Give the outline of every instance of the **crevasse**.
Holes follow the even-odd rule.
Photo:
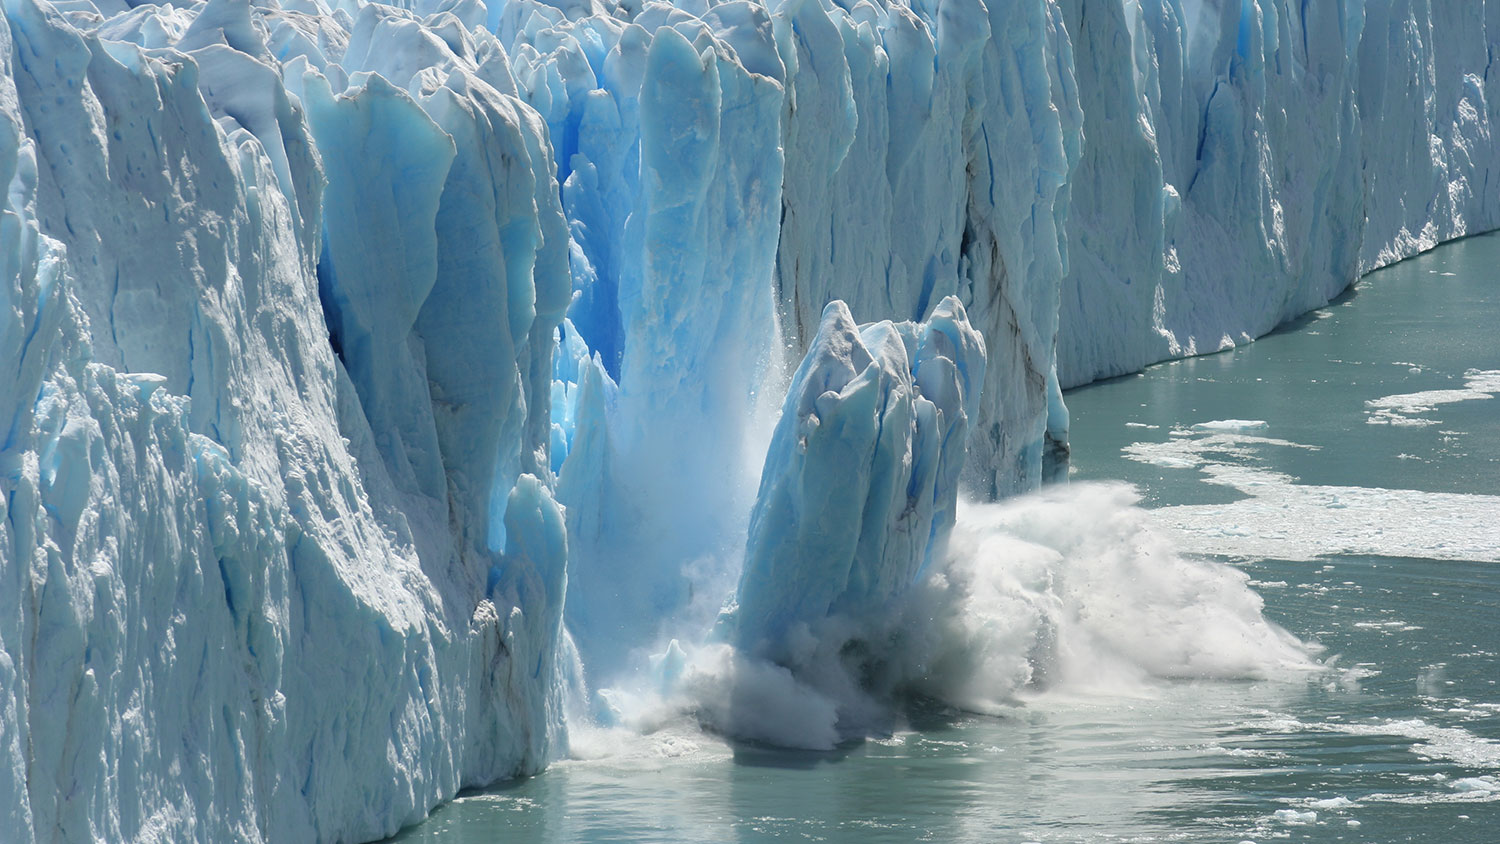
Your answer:
[[[1066,468],[1067,420],[1059,388],[1246,341],[1329,299],[1361,273],[1451,238],[1500,226],[1490,56],[1500,35],[1500,3],[1421,0],[1038,0],[638,2],[215,0],[175,6],[104,0],[4,0],[0,43],[0,615],[0,827],[19,841],[358,841],[387,835],[463,787],[538,769],[565,750],[565,694],[674,634],[700,635],[735,591],[734,644],[773,659],[790,626],[870,606],[904,590],[949,528],[958,488],[992,499],[1033,488]],[[785,532],[817,511],[842,522],[842,572],[807,565],[832,534]],[[832,371],[826,339],[838,336],[848,377],[814,392],[805,373]],[[858,447],[868,460],[852,484],[825,450]],[[851,438],[807,443],[812,418],[841,421]],[[788,601],[793,585],[822,578],[818,600]]]

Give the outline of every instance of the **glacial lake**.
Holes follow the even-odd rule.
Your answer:
[[[1158,530],[1174,537],[1185,552],[1238,567],[1264,601],[1266,615],[1301,639],[1317,643],[1327,670],[1306,676],[1254,681],[1166,681],[1119,695],[1041,697],[1000,718],[942,710],[912,713],[910,729],[825,752],[791,751],[729,743],[679,724],[610,748],[592,747],[537,776],[464,794],[393,840],[403,842],[1000,842],[1493,842],[1500,817],[1500,342],[1500,236],[1481,235],[1372,274],[1339,300],[1268,337],[1229,352],[1167,364],[1069,393],[1075,480],[1121,479],[1137,486]]]

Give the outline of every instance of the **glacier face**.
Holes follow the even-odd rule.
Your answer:
[[[1362,272],[1452,237],[1500,226],[1488,84],[1500,4],[1389,0],[1003,0],[658,2],[418,0],[395,7],[350,0],[210,0],[179,7],[104,0],[5,0],[0,34],[0,176],[7,187],[0,236],[0,827],[35,840],[360,840],[386,835],[465,786],[536,769],[564,750],[564,693],[672,634],[699,635],[737,581],[733,642],[772,657],[792,627],[899,597],[951,528],[958,486],[989,498],[1031,489],[1065,466],[1067,420],[1060,387],[1248,339],[1329,298]],[[812,568],[834,544],[845,570]],[[852,460],[862,480],[828,495]]]
[[[1311,4],[1157,0],[1121,2],[1065,2],[1088,143],[1072,179],[1074,203],[1068,234],[1069,274],[1063,285],[1057,368],[1064,387],[1133,371],[1161,359],[1230,348],[1326,302],[1361,274],[1449,240],[1500,226],[1492,182],[1500,163],[1492,134],[1499,107],[1487,95],[1500,10],[1495,3],[1448,4],[1378,0]]]
[[[566,246],[545,129],[533,113],[480,78],[499,73],[461,27],[443,50],[406,14],[372,8],[349,33],[317,14],[253,10],[246,2],[217,2],[192,14],[146,6],[111,18],[24,1],[6,7],[6,287],[5,598],[5,743],[11,777],[0,825],[45,840],[347,840],[385,836],[467,783],[535,769],[553,755],[562,730],[558,693],[565,539],[545,460],[553,333],[569,300]],[[271,45],[358,47],[360,37],[414,42],[379,54],[398,57],[426,45],[447,77],[413,93],[393,85],[398,66],[367,76],[349,51],[350,83],[336,64],[313,72],[300,52],[284,71]]]

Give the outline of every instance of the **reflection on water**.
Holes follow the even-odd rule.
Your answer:
[[[1350,296],[1281,333],[1229,353],[1171,364],[1071,393],[1076,479],[1122,478],[1139,486],[1161,525],[1197,553],[1214,554],[1247,572],[1273,619],[1300,637],[1318,641],[1333,671],[1275,681],[1158,683],[1127,694],[1035,697],[999,718],[930,709],[911,713],[910,730],[821,753],[732,745],[680,723],[647,736],[579,733],[579,756],[535,777],[463,796],[396,840],[410,842],[766,841],[1145,841],[1490,842],[1500,811],[1500,574],[1491,508],[1500,492],[1500,402],[1485,375],[1499,370],[1500,238],[1480,236],[1372,275]]]

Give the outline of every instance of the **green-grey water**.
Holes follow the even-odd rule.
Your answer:
[[[1500,840],[1500,356],[1500,236],[1464,240],[1374,274],[1339,301],[1276,334],[1231,352],[1169,364],[1070,393],[1075,480],[1122,479],[1137,485],[1157,524],[1190,552],[1241,568],[1265,602],[1265,614],[1303,640],[1317,643],[1329,669],[1309,676],[1237,682],[1177,681],[1116,694],[1037,698],[999,718],[937,710],[915,713],[909,729],[823,754],[734,745],[677,724],[621,744],[583,740],[578,755],[530,778],[463,795],[396,839],[403,842],[814,841],[1114,842],[1141,841],[1488,842]]]

